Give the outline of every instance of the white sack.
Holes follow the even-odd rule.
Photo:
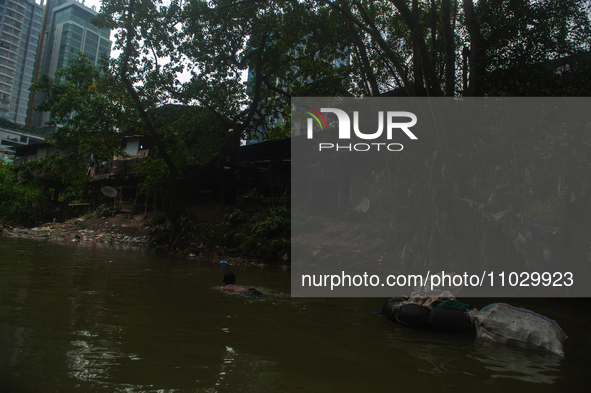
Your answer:
[[[505,343],[505,342],[510,341],[526,346],[544,349],[560,356],[564,356],[563,344],[567,336],[555,321],[544,316],[529,310],[501,303],[496,303],[487,306],[475,315],[476,324],[478,337],[482,337]]]

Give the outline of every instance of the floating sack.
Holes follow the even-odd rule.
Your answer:
[[[509,341],[524,346],[544,349],[557,355],[564,356],[563,343],[567,336],[555,321],[529,310],[501,303],[494,303],[483,308],[479,313],[475,314],[477,333],[478,337],[482,337],[505,343]]]

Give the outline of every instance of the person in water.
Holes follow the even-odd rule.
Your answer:
[[[236,280],[234,273],[226,273],[223,278],[223,282],[225,285],[220,289],[223,291],[242,293],[249,295],[253,295],[258,296],[263,294],[257,290],[253,288],[235,284]]]

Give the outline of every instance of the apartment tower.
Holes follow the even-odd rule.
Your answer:
[[[30,95],[29,89],[33,80],[36,59],[39,45],[44,7],[31,0],[0,0],[0,119],[19,125],[25,125],[26,121]]]
[[[48,74],[50,78],[55,78],[55,73],[68,65],[68,61],[78,57],[80,52],[86,54],[91,62],[96,65],[102,54],[110,55],[111,50],[110,29],[99,29],[89,21],[97,15],[96,11],[85,6],[83,2],[72,0],[48,0],[45,9],[41,41],[38,53],[38,61],[35,73],[36,78],[43,74]],[[43,127],[50,117],[50,112],[30,113],[27,125],[35,127]],[[31,101],[31,106],[37,105],[42,99],[41,94],[35,94],[35,98]]]

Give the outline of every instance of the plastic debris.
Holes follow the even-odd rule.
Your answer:
[[[551,252],[546,246],[543,251],[544,259],[546,262],[550,262],[551,258]]]
[[[369,209],[370,207],[370,203],[369,199],[364,197],[357,207],[353,211],[366,213]]]
[[[487,306],[474,316],[476,321],[477,333],[479,338],[485,338],[504,343],[511,342],[526,347],[543,349],[560,356],[564,356],[563,343],[567,336],[557,323],[553,320],[549,318],[526,309],[512,306],[508,304],[500,303],[495,303]]]

